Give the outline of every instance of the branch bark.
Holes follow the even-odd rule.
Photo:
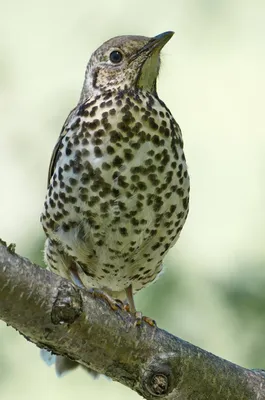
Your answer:
[[[16,329],[26,338],[38,346],[67,357],[108,376],[132,389],[148,400],[157,398],[187,400],[223,400],[228,399],[239,400],[265,399],[265,370],[249,370],[222,359],[174,336],[160,329],[151,327],[144,323],[139,327],[134,327],[134,318],[129,313],[120,310],[113,312],[103,300],[93,298],[88,292],[76,287],[70,282],[32,263],[27,259],[16,254],[13,248],[1,241],[0,246],[0,318]]]

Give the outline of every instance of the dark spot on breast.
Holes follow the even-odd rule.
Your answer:
[[[67,193],[71,193],[72,191],[72,187],[71,187],[67,185],[65,185],[65,190]]]
[[[129,143],[132,148],[136,150],[140,150],[139,149],[141,145],[140,142],[134,142],[132,141]]]
[[[95,145],[100,146],[103,142],[100,138],[94,137],[93,137],[91,141],[92,144]]]
[[[73,196],[69,196],[69,202],[73,204],[75,204],[77,202],[77,198]]]
[[[142,126],[143,125],[139,122],[136,122],[134,126],[133,126],[131,130],[133,131],[131,132],[137,133],[141,130]]]
[[[106,106],[108,107],[112,106],[112,102],[113,103],[111,99],[106,102]]]
[[[132,154],[132,149],[128,148],[126,148],[122,151],[124,152],[124,157],[126,161],[131,161],[134,157],[133,152]]]
[[[91,196],[88,202],[88,204],[91,208],[92,207],[100,201],[100,198],[97,196]]]
[[[107,202],[103,202],[105,203],[101,203],[100,205],[100,209],[103,213],[104,212],[108,211],[109,207],[109,203]]]
[[[103,156],[103,154],[101,148],[99,146],[95,146],[94,149],[94,153],[97,158],[99,158]]]
[[[88,157],[90,153],[88,149],[84,148],[82,148],[82,157]],[[84,139],[85,140],[84,138],[82,141],[82,143]],[[88,144],[87,142],[86,144]]]
[[[127,126],[127,124],[123,122],[119,122],[117,125],[117,126],[121,131],[126,132],[130,129],[129,126],[128,124]]]
[[[74,145],[78,146],[80,143],[79,137],[77,136],[76,136],[73,141]]]
[[[94,117],[98,108],[98,106],[93,106],[90,110],[90,116],[93,117]],[[96,101],[94,101],[90,103],[90,107],[93,103],[94,105]],[[94,83],[94,80],[93,81]]]
[[[120,226],[119,231],[122,236],[128,236],[128,232],[126,228],[125,227],[121,227]]]
[[[178,188],[177,191],[176,191],[179,196],[182,197],[184,196],[184,192],[183,188]]]
[[[115,152],[115,150],[112,146],[108,145],[106,149],[107,153],[110,155],[114,154]]]
[[[145,184],[146,183],[141,181],[137,183],[137,187],[141,190],[143,191],[147,190],[147,185]]]
[[[116,155],[113,160],[112,163],[112,165],[117,167],[121,167],[123,163],[123,159],[117,155]]]
[[[184,209],[187,210],[189,205],[189,199],[190,198],[186,197],[182,200]]]
[[[126,188],[130,185],[126,182],[126,177],[124,176],[119,176],[117,181],[118,185],[124,188]]]
[[[88,198],[88,195],[86,194],[80,194],[79,197],[81,201],[86,202],[87,202]]]
[[[109,170],[111,168],[110,164],[109,164],[105,162],[103,162],[102,165],[102,169],[105,170]]]
[[[131,177],[131,181],[134,182],[139,182],[140,178],[139,175],[133,174]]]
[[[116,198],[117,197],[120,195],[120,191],[118,189],[114,188],[112,188],[111,192],[112,196]]]
[[[155,174],[150,174],[149,173],[148,178],[153,185],[155,186],[159,185],[160,182],[157,175]]]
[[[134,217],[133,218],[132,217],[130,221],[133,226],[138,226],[140,223],[138,219]]]
[[[130,111],[128,111],[123,115],[122,120],[126,125],[128,125],[134,122],[135,120],[135,119]]]
[[[153,117],[149,118],[148,121],[149,125],[152,130],[157,130],[158,128],[158,126]]]
[[[142,210],[143,206],[143,203],[142,202],[138,200],[136,203],[136,205],[137,209]]]
[[[160,142],[160,139],[158,135],[153,135],[151,139],[151,140],[154,145],[159,146]]]
[[[49,200],[50,207],[55,208],[55,204],[56,205],[53,199],[50,197]],[[47,203],[45,203],[46,205],[45,209],[46,208],[47,210],[48,206],[47,208]]]
[[[115,143],[121,140],[122,139],[122,135],[117,131],[113,130],[109,132],[110,140],[111,143]]]
[[[91,130],[95,130],[100,124],[100,121],[97,119],[94,120],[88,124],[88,128]]]
[[[71,186],[75,186],[77,183],[78,182],[77,179],[73,178],[69,178],[69,182]]]

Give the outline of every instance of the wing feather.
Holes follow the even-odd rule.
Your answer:
[[[71,119],[73,115],[76,110],[76,108],[74,108],[69,114],[65,122],[61,131],[58,139],[53,151],[50,162],[49,167],[48,174],[47,187],[49,187],[51,176],[52,178],[55,168],[56,164],[58,160],[59,153],[59,149],[63,139],[68,131],[70,129],[67,129],[68,127],[69,122]]]

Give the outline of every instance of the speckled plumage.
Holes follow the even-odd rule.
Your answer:
[[[159,98],[156,91],[156,81],[160,64],[160,50],[173,34],[169,31],[152,39],[139,36],[123,36],[111,39],[100,47],[92,56],[89,62],[79,103],[66,120],[51,160],[48,188],[41,220],[47,239],[45,249],[45,259],[51,270],[88,288],[92,287],[101,289],[115,298],[130,300],[128,288],[134,293],[152,282],[161,271],[163,258],[178,238],[188,213],[189,197],[189,180],[180,129],[166,106]],[[113,52],[118,60],[117,51],[122,55],[121,63],[112,62]]]

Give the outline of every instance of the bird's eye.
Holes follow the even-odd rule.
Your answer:
[[[121,62],[123,58],[123,56],[121,52],[116,50],[111,52],[109,58],[112,63],[117,64]]]

